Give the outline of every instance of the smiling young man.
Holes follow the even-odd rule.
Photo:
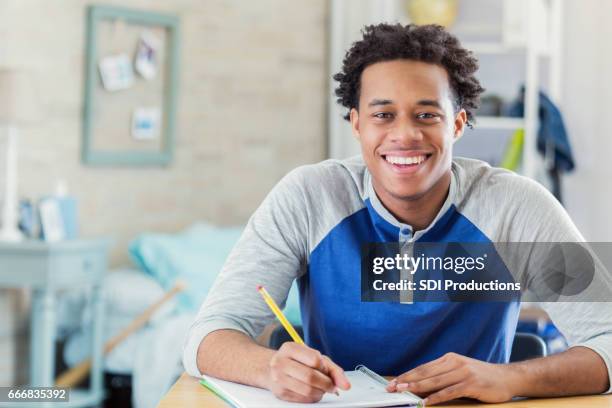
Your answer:
[[[609,303],[547,303],[543,305],[571,344],[567,351],[548,357],[508,365],[519,309],[519,302],[361,302],[360,265],[362,244],[374,242],[545,242],[584,241],[564,210],[549,193],[533,181],[475,160],[453,158],[452,148],[473,116],[482,89],[474,76],[478,61],[440,26],[380,25],[366,27],[362,38],[347,52],[342,71],[336,75],[338,101],[347,108],[354,135],[361,144],[362,156],[345,160],[330,160],[296,169],[283,178],[255,212],[214,285],[190,331],[184,353],[184,365],[191,375],[205,374],[269,389],[281,399],[305,402],[318,401],[324,393],[351,387],[342,371],[363,364],[384,375],[396,376],[387,389],[391,392],[405,389],[427,397],[428,405],[460,397],[470,397],[489,402],[505,401],[515,396],[553,396],[609,392],[612,351],[612,323]],[[277,351],[257,345],[253,339],[274,318],[254,288],[262,283],[279,303],[284,304],[292,282],[297,278],[306,344],[286,343]]]

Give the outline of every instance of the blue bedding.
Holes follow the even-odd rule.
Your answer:
[[[231,250],[242,233],[243,227],[219,227],[204,223],[198,223],[177,234],[147,233],[142,234],[130,243],[128,251],[133,262],[142,270],[156,279],[166,289],[170,289],[179,278],[189,285],[186,290],[178,296],[178,303],[180,308],[185,311],[196,311],[202,303]],[[290,321],[295,324],[301,324],[297,287],[295,282],[291,289],[284,311]]]

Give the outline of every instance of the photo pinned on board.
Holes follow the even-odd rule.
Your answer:
[[[137,47],[135,58],[135,69],[145,80],[152,80],[157,75],[157,55],[160,42],[159,39],[149,32],[143,32],[140,37]]]
[[[123,53],[102,58],[99,64],[99,68],[103,86],[106,90],[111,92],[129,88],[131,87],[134,81],[134,76],[131,62],[127,54]]]
[[[156,139],[159,135],[161,113],[159,107],[139,107],[134,110],[132,117],[132,126],[131,131],[132,137],[136,140],[144,141]]]

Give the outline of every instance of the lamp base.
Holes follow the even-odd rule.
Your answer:
[[[20,242],[25,238],[19,229],[12,227],[12,228],[8,226],[0,228],[0,242]]]

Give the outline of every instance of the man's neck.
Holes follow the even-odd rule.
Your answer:
[[[427,228],[435,218],[444,204],[449,192],[451,179],[451,170],[441,177],[432,188],[420,196],[413,198],[405,198],[394,196],[378,185],[374,178],[372,181],[374,189],[380,201],[391,214],[398,220],[411,226],[415,232]]]

